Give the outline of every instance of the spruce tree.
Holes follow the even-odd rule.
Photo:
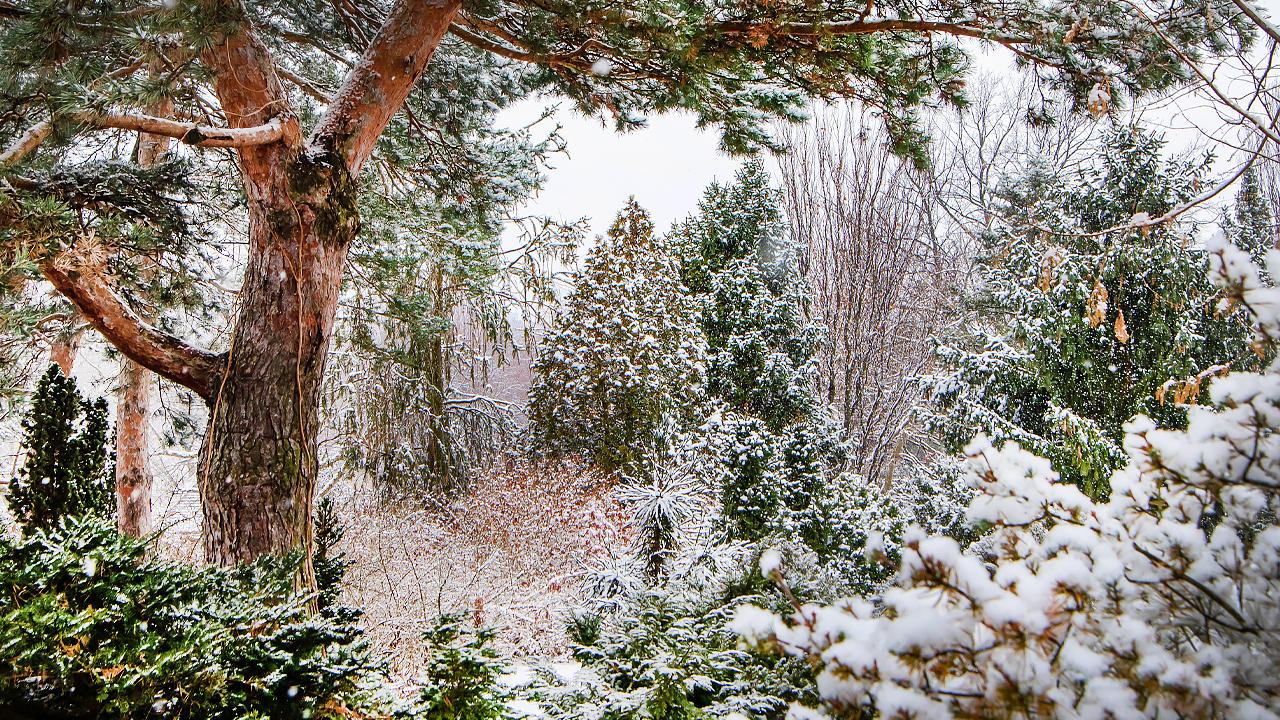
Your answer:
[[[346,531],[332,499],[327,497],[317,503],[315,518],[315,548],[313,557],[318,593],[318,606],[321,611],[335,606],[342,590],[341,586],[348,568],[354,563],[335,547],[344,539]]]
[[[972,301],[984,325],[969,342],[944,344],[940,351],[946,370],[927,380],[934,404],[930,421],[956,452],[978,431],[999,441],[1012,440],[1050,460],[1063,479],[1075,483],[1096,499],[1109,495],[1108,477],[1124,462],[1123,425],[1136,414],[1145,414],[1164,428],[1184,425],[1187,404],[1199,402],[1210,378],[1227,368],[1248,369],[1258,361],[1249,348],[1247,327],[1238,315],[1220,315],[1217,292],[1208,279],[1206,254],[1193,242],[1195,226],[1183,221],[1136,229],[1131,220],[1160,216],[1195,195],[1207,171],[1207,160],[1162,157],[1163,138],[1140,129],[1118,128],[1108,136],[1094,164],[1074,178],[1039,164],[1012,178],[1003,192],[1004,213],[981,261],[983,285]]]
[[[26,533],[54,527],[65,517],[84,515],[111,517],[115,509],[113,479],[108,462],[106,404],[103,398],[89,403],[80,394],[73,379],[65,377],[56,365],[50,365],[31,399],[31,409],[23,424],[27,457],[19,477],[12,481],[8,505]]]
[[[1264,193],[1257,169],[1250,167],[1242,176],[1239,189],[1231,212],[1224,221],[1224,229],[1232,243],[1249,253],[1256,265],[1264,282],[1269,280],[1265,259],[1266,253],[1276,247],[1276,225],[1271,213],[1271,203]]]
[[[813,387],[814,355],[821,340],[820,326],[806,319],[808,297],[797,264],[797,250],[788,243],[777,194],[762,163],[748,162],[730,185],[713,184],[705,193],[697,212],[676,230],[682,258],[681,274],[688,290],[699,299],[699,322],[708,346],[707,387],[709,396],[722,405],[716,416],[717,431],[727,436],[721,450],[724,467],[721,485],[722,509],[736,538],[757,540],[771,533],[795,534],[815,549],[825,550],[829,540],[823,509],[832,468],[841,459],[837,432]]]
[[[620,213],[605,237],[591,250],[561,319],[545,339],[533,365],[534,381],[530,391],[530,424],[534,447],[551,456],[582,452],[606,471],[624,470],[643,475],[666,446],[664,427],[687,428],[701,416],[705,345],[697,322],[695,305],[680,283],[678,264],[666,240],[656,237],[649,215],[632,199]]]

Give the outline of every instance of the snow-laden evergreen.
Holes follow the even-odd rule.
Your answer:
[[[748,162],[729,185],[714,184],[705,192],[697,212],[675,230],[681,249],[683,279],[700,304],[700,324],[708,346],[707,389],[715,407],[703,431],[712,452],[723,464],[719,480],[723,511],[730,536],[755,541],[769,535],[798,538],[823,553],[832,542],[826,517],[829,481],[840,464],[842,448],[829,412],[814,390],[815,353],[822,338],[820,326],[808,319],[806,286],[797,266],[797,250],[788,240],[777,194],[762,163]]]
[[[705,343],[697,324],[695,304],[681,287],[678,264],[665,239],[656,237],[649,215],[632,199],[619,215],[607,235],[593,248],[569,298],[566,311],[545,340],[532,368],[536,377],[530,391],[530,430],[535,447],[548,454],[584,453],[605,470],[625,469],[641,473],[660,456],[667,444],[660,430],[669,423],[685,428],[697,422],[705,376]]]
[[[1241,316],[1217,312],[1215,290],[1206,277],[1207,256],[1193,241],[1195,226],[1185,221],[1134,229],[1133,219],[1158,217],[1200,192],[1208,160],[1162,157],[1163,139],[1139,129],[1117,129],[1107,139],[1094,162],[1075,178],[1042,164],[1028,168],[1010,182],[1003,194],[1005,210],[996,230],[986,241],[982,286],[973,304],[980,317],[969,343],[944,343],[939,351],[946,368],[926,381],[935,407],[931,423],[957,451],[978,431],[999,443],[1009,439],[1050,459],[1063,480],[1076,483],[1093,498],[1106,498],[1108,476],[1124,462],[1122,425],[1137,413],[1147,414],[1159,427],[1178,427],[1185,423],[1185,405],[1200,398],[1209,378],[1230,368],[1247,369],[1257,359],[1248,347],[1247,332]]]
[[[821,670],[815,682],[823,715],[860,719],[870,709],[882,717],[1197,718],[1276,718],[1280,681],[1273,670],[1280,657],[1280,528],[1272,507],[1280,482],[1280,363],[1260,373],[1234,372],[1213,381],[1206,404],[1190,406],[1186,430],[1160,429],[1146,416],[1128,423],[1124,440],[1127,464],[1109,477],[1110,497],[1097,502],[1061,479],[1050,463],[1010,442],[998,447],[983,435],[966,446],[967,477],[978,493],[966,512],[968,521],[993,527],[984,555],[963,551],[952,538],[910,532],[895,585],[875,597],[796,607],[785,618],[751,606],[739,611],[733,625],[750,643],[811,660]],[[1249,308],[1258,344],[1273,345],[1280,322],[1280,290],[1262,282],[1248,254],[1219,238],[1210,243],[1211,273],[1228,292],[1227,303]],[[1269,269],[1280,270],[1280,251],[1268,252]],[[812,715],[811,709],[796,708],[798,718]]]

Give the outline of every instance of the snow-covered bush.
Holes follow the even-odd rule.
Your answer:
[[[96,517],[73,517],[21,539],[0,537],[0,716],[42,718],[294,718],[385,717],[395,708],[382,662],[370,654],[349,608],[313,615],[291,585],[296,565],[272,566],[261,563],[232,570],[192,567],[150,557],[145,541],[118,535],[112,522]]]
[[[1128,424],[1124,444],[1130,462],[1109,478],[1112,492],[1106,501],[1095,501],[1059,477],[1048,462],[1009,442],[998,448],[981,436],[966,447],[967,475],[979,493],[968,507],[968,521],[991,526],[984,556],[962,550],[952,538],[908,533],[896,583],[875,598],[798,606],[786,618],[753,607],[740,610],[732,625],[752,644],[811,660],[819,669],[815,685],[825,714],[858,719],[870,711],[882,717],[1047,718],[1276,718],[1280,694],[1280,532],[1270,501],[1280,486],[1280,365],[1261,373],[1235,373],[1215,380],[1208,393],[1212,405],[1191,407],[1186,430],[1161,429],[1142,416]],[[1212,271],[1229,300],[1253,313],[1260,352],[1280,331],[1280,290],[1262,284],[1248,254],[1218,239],[1209,244]],[[1273,272],[1280,268],[1280,252],[1272,250],[1268,259]]]
[[[583,453],[604,469],[642,471],[644,461],[664,444],[660,431],[666,424],[690,425],[701,410],[705,344],[696,322],[694,303],[680,284],[678,266],[665,240],[655,237],[649,215],[632,200],[592,251],[568,301],[568,309],[546,339],[533,365],[534,381],[530,391],[530,431],[535,448],[548,455]]]
[[[737,635],[727,626],[735,608],[745,601],[781,607],[780,600],[747,561],[753,556],[742,546],[724,546],[688,552],[673,562],[673,572],[664,585],[627,592],[585,610],[570,626],[573,659],[583,667],[568,683],[547,673],[530,695],[553,720],[618,720],[641,717],[653,720],[685,720],[742,716],[779,720],[793,701],[813,701],[812,677],[807,664],[798,659],[754,653],[738,647]]]

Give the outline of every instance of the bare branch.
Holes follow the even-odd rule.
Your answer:
[[[96,129],[122,129],[173,138],[189,145],[211,148],[240,148],[272,143],[280,140],[284,133],[284,124],[277,118],[259,126],[243,128],[217,128],[141,114],[103,113],[75,113],[66,118]],[[49,137],[53,128],[52,121],[45,120],[33,126],[0,155],[0,169],[10,167],[34,150]]]
[[[43,261],[40,265],[42,272],[55,288],[73,302],[87,320],[114,346],[133,361],[193,391],[207,402],[212,397],[215,380],[220,374],[223,364],[222,356],[190,345],[175,337],[156,329],[139,318],[115,293],[99,267],[92,263],[83,264],[64,253]]]

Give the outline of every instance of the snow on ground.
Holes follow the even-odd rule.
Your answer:
[[[338,501],[347,522],[347,536],[340,547],[356,564],[349,570],[343,601],[363,609],[372,642],[392,655],[394,673],[412,676],[421,664],[419,633],[440,613],[466,613],[476,625],[497,628],[499,651],[533,659],[553,658],[564,654],[564,618],[579,596],[580,573],[593,558],[626,542],[623,511],[614,496],[614,483],[597,474],[576,468],[514,466],[493,471],[445,507],[430,508],[416,502],[387,503],[366,492]]]

